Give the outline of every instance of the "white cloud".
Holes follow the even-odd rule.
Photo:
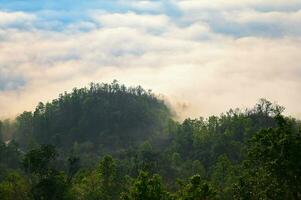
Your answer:
[[[259,0],[213,0],[215,1],[209,0],[199,0],[201,1],[193,0],[177,0],[173,1],[178,5],[179,8],[185,11],[195,11],[212,9],[227,10],[239,9],[248,8],[261,8],[270,9],[285,10],[294,9],[301,4],[299,0],[263,0],[265,1]]]
[[[232,107],[241,106],[252,106],[260,97],[266,97],[287,107],[289,113],[295,115],[301,111],[298,107],[301,99],[300,89],[301,38],[297,35],[292,35],[276,38],[258,37],[254,36],[238,38],[214,32],[210,24],[204,20],[197,18],[193,19],[189,24],[182,24],[167,15],[138,14],[133,12],[121,13],[93,12],[92,17],[94,21],[83,21],[69,25],[64,31],[44,30],[35,27],[29,30],[4,28],[0,30],[0,69],[6,69],[5,73],[22,76],[27,83],[19,89],[0,91],[0,104],[1,116],[13,115],[24,110],[31,110],[38,101],[45,101],[57,97],[58,93],[71,89],[76,86],[81,87],[92,81],[99,82],[117,79],[121,82],[130,85],[140,84],[148,89],[153,89],[155,93],[163,94],[180,113],[183,117],[218,114]],[[267,24],[274,20],[289,20],[292,24],[296,24],[300,13],[261,13],[244,9],[240,11],[222,13],[226,17],[243,24],[263,17]],[[185,12],[183,16],[176,18],[180,21],[191,16]],[[77,31],[83,27],[88,27],[86,31]]]
[[[286,23],[290,23],[290,25],[297,25],[301,24],[301,10],[290,12],[280,12],[276,11],[266,12],[260,12],[253,10],[241,10],[239,11],[228,12],[224,14],[224,15],[228,21],[229,20],[240,23],[260,22],[263,23],[282,23],[282,24]]]
[[[301,1],[294,1],[296,0],[288,1],[281,0],[273,1],[268,0],[266,1],[248,1],[250,0],[238,1],[234,0],[230,1],[216,0],[218,1],[211,1],[203,0],[205,1],[184,0],[182,1],[175,1],[175,3],[179,8],[183,14],[183,17],[179,20],[183,24],[189,24],[197,22],[195,21],[200,21],[204,23],[208,23],[211,28],[218,33],[231,35],[235,37],[238,36],[260,36],[269,37],[291,35],[301,35]]]
[[[118,2],[119,6],[128,6],[132,8],[133,9],[145,11],[154,11],[159,12],[157,11],[162,11],[163,7],[162,2],[158,1],[141,0],[137,1],[138,0],[129,0],[125,1],[123,0],[119,0]]]
[[[103,27],[108,28],[128,27],[129,28],[148,30],[160,30],[167,27],[169,24],[169,19],[166,15],[161,15],[137,14],[132,12],[124,13],[102,13],[94,12],[92,15],[94,20],[102,25]]]
[[[24,23],[22,24],[26,23],[31,22],[36,19],[34,15],[22,12],[4,12],[0,10],[0,27],[2,26],[6,26],[12,24],[14,24],[19,23],[17,24]]]

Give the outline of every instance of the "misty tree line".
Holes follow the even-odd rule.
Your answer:
[[[0,122],[0,199],[7,200],[15,199],[19,200],[54,200],[58,199],[83,200],[113,199],[136,200],[185,200],[230,199],[301,199],[301,141],[300,122],[293,118],[282,115],[284,108],[262,99],[252,108],[244,110],[234,109],[220,115],[207,118],[189,119],[180,122],[174,121],[168,107],[150,91],[146,91],[140,87],[126,87],[115,81],[110,84],[91,84],[89,88],[75,89],[70,93],[61,94],[58,98],[45,104],[39,103],[33,112],[24,112],[12,120],[4,120]]]

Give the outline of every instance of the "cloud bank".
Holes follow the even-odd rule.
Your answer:
[[[252,106],[259,98],[264,97],[285,106],[289,115],[301,116],[300,100],[301,78],[301,5],[300,1],[235,1],[182,1],[136,1],[110,1],[111,3],[104,1],[93,1],[94,3],[79,4],[77,7],[66,0],[59,8],[56,4],[30,6],[32,2],[25,4],[13,4],[8,1],[1,6],[0,19],[0,118],[13,116],[25,110],[32,110],[39,101],[47,101],[57,97],[59,93],[70,90],[74,87],[82,87],[93,81],[98,82],[111,82],[114,78],[128,85],[140,85],[164,96],[176,110],[181,117],[191,117],[206,116],[223,112],[232,107],[241,107]]]

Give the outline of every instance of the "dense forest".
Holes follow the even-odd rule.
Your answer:
[[[151,92],[139,87],[127,87],[115,81],[110,84],[92,84],[88,87],[74,90],[70,93],[65,92],[51,102],[39,103],[33,112],[25,111],[14,119],[0,121],[0,200],[113,200],[117,199],[130,200],[194,200],[227,199],[301,199],[301,124],[299,120],[283,115],[284,108],[261,98],[253,108],[245,109],[232,109],[218,116],[211,116],[207,118],[186,119],[182,122],[175,121],[172,112],[164,101]]]

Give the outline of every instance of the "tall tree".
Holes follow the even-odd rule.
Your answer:
[[[102,196],[102,198],[109,200],[110,199],[112,200],[117,198],[119,194],[120,190],[120,186],[121,180],[118,180],[117,173],[117,169],[116,164],[112,157],[110,156],[105,156],[101,161],[99,166],[100,182],[100,188]]]
[[[145,172],[140,172],[139,176],[138,177],[133,183],[128,192],[124,193],[123,192],[122,199],[125,200],[170,200],[171,198],[170,194],[167,192],[162,183],[161,177],[158,175],[151,175]]]
[[[265,198],[276,199],[301,199],[301,192],[301,138],[300,125],[292,119],[286,118],[278,114],[275,118],[277,122],[277,127],[274,128],[264,129],[255,134],[250,143],[248,150],[248,158],[246,165],[249,172],[246,180],[252,181],[253,186],[249,188],[255,188],[259,193],[261,192]],[[242,180],[240,185],[246,185],[244,180]]]
[[[22,162],[25,170],[27,172],[32,189],[31,188],[34,199],[39,200],[69,199],[67,179],[66,175],[62,172],[60,172],[55,168],[54,162],[58,154],[57,154],[56,150],[53,146],[49,145],[43,145],[39,148],[33,149],[26,154]]]
[[[214,189],[213,189],[211,185],[204,181],[202,179],[200,175],[195,175],[190,178],[188,183],[187,184],[183,184],[182,182],[182,188],[178,191],[177,195],[177,199],[180,200],[206,200],[213,199],[216,197],[216,193]]]

